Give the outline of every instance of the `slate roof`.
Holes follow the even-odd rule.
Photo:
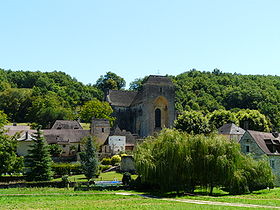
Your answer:
[[[107,96],[107,100],[111,105],[116,106],[129,107],[133,101],[137,93],[136,91],[132,91],[114,90],[109,90],[109,92]]]
[[[81,130],[76,129],[70,130],[72,129],[59,130],[52,129],[48,130],[43,130],[44,137],[45,137],[47,142],[50,144],[66,142],[64,143],[78,143],[85,137],[90,136],[90,132],[89,130],[85,130],[79,129]]]
[[[141,91],[133,91],[115,90],[109,90],[109,92],[107,96],[106,95],[106,100],[112,105],[114,106],[129,107],[129,106],[141,103],[143,98],[143,92]],[[165,76],[154,75],[150,75],[144,83],[143,85],[157,85],[162,84],[166,86],[171,85],[169,86],[173,86],[172,80],[169,77]]]
[[[111,130],[110,135],[111,136],[125,136],[124,132],[122,132],[120,128],[117,126],[117,127]]]
[[[145,84],[154,84],[159,85],[157,84],[171,85],[173,86],[172,80],[170,78],[166,76],[154,75],[150,75],[145,82]]]
[[[270,133],[256,131],[248,130],[247,131],[249,134],[255,141],[263,152],[268,155],[280,155],[278,152],[277,154],[270,152],[270,151],[266,145],[265,140],[271,140],[272,142],[275,141],[280,141],[280,137],[278,136],[277,138],[272,135],[274,134]]]
[[[15,125],[17,126],[11,125],[12,126],[8,125],[6,125],[5,124],[4,129],[6,129],[5,134],[9,136],[13,136],[18,133],[19,135],[20,133],[21,137],[26,134],[27,131],[29,135],[33,134],[37,131],[36,130],[32,130],[31,131],[30,126],[20,125]]]
[[[74,120],[56,120],[54,124],[51,129],[83,129],[79,122]]]
[[[219,128],[218,131],[219,134],[236,135],[243,135],[246,131],[240,127],[237,126],[233,123],[228,123],[224,125]]]

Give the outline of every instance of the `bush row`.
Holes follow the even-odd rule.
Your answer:
[[[52,169],[54,172],[55,176],[72,175],[82,174],[83,173],[82,171],[81,164],[77,163],[55,163],[52,165]]]

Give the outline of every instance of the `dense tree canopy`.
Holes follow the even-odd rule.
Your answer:
[[[16,153],[17,143],[16,136],[11,137],[6,135],[5,136],[5,131],[3,128],[6,122],[6,116],[1,110],[0,112],[0,167],[0,176],[3,174],[7,173],[11,174],[12,173],[19,172],[22,170],[23,166],[23,159],[22,157],[18,157]]]
[[[180,129],[178,130],[184,131],[188,133],[196,134],[209,133],[211,132],[209,125],[208,120],[201,112],[197,111],[185,111],[180,115],[179,115],[177,120],[175,122],[175,128]]]
[[[274,129],[280,129],[280,76],[249,75],[245,75],[226,73],[222,73],[220,70],[216,69],[212,72],[202,72],[194,69],[172,78],[176,86],[176,107],[179,113],[183,111],[198,110],[206,114],[215,110],[221,109],[226,110],[232,110],[236,111],[243,109],[257,110],[266,116],[271,123]]]
[[[85,85],[75,79],[64,73],[55,71],[53,72],[47,72],[13,71],[0,69],[0,110],[2,109],[8,116],[8,121],[25,122],[35,122],[41,124],[45,127],[50,123],[57,119],[71,119],[78,118],[77,111],[84,103],[93,99],[94,98],[102,99],[103,95],[102,91],[92,85]]]
[[[180,115],[185,111],[199,111],[208,117],[210,125],[217,123],[219,119],[226,117],[225,112],[219,112],[210,117],[210,114],[216,110],[226,110],[236,113],[240,110],[256,110],[265,116],[270,130],[280,130],[280,76],[245,75],[226,73],[216,69],[211,72],[202,72],[194,69],[172,77],[174,83],[176,88],[176,109]],[[95,98],[99,100],[103,100],[103,91],[110,89],[122,89],[125,85],[124,79],[114,73],[109,72],[98,79],[95,85],[85,85],[66,74],[62,72],[49,72],[13,71],[0,69],[0,95],[2,100],[0,100],[0,107],[8,116],[9,121],[25,122],[30,121],[30,116],[38,118],[45,115],[34,115],[34,104],[43,98],[52,96],[60,101],[60,105],[55,109],[50,109],[49,112],[53,119],[59,117],[73,119],[79,117],[79,111],[81,106]],[[131,90],[140,90],[146,77],[142,79],[137,79],[129,85]],[[264,123],[263,130],[267,130],[265,121]],[[42,113],[47,113],[45,109]],[[38,122],[43,121],[39,118]],[[67,109],[67,114],[64,113]],[[217,116],[220,113],[221,117]]]
[[[109,104],[108,102],[102,102],[97,99],[93,99],[93,100],[87,102],[81,107],[80,116],[83,121],[86,122],[90,123],[91,122],[93,118],[100,119],[108,119],[112,123],[114,119],[111,115],[113,111],[113,110]]]
[[[163,191],[182,191],[193,192],[196,186],[199,186],[210,189],[210,194],[215,186],[220,186],[224,187],[231,193],[246,193],[250,191],[262,189],[273,186],[274,177],[270,167],[266,160],[259,162],[253,160],[253,159],[242,154],[240,150],[239,144],[233,141],[229,141],[224,137],[220,135],[191,135],[174,130],[166,130],[162,131],[157,137],[151,137],[138,146],[135,154],[136,168],[138,173],[141,177],[141,181]]]
[[[208,118],[210,127],[213,129],[217,129],[227,123],[233,123],[237,125],[239,125],[239,123],[234,113],[230,111],[224,110],[216,110],[213,112],[209,113],[206,117]]]
[[[98,88],[104,91],[111,89],[112,90],[119,90],[125,87],[126,84],[124,79],[121,77],[112,72],[107,72],[106,75],[103,75],[97,80],[96,85]]]

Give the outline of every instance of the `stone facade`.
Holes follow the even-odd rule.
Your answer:
[[[91,135],[95,136],[96,138],[96,140],[99,145],[103,145],[109,136],[110,132],[110,123],[108,119],[93,119],[92,122],[90,131]]]
[[[273,172],[276,177],[275,184],[276,186],[280,186],[280,138],[276,135],[271,134],[273,133],[268,133],[248,130],[242,137],[239,142],[241,147],[241,151],[245,154],[247,154],[251,153],[255,159],[259,159],[264,157],[265,156],[267,157]]]
[[[106,99],[114,109],[114,117],[116,117],[116,122],[120,129],[129,131],[134,134],[138,134],[140,137],[144,137],[152,135],[163,128],[171,128],[175,119],[175,99],[174,86],[170,78],[165,76],[158,76],[150,75],[144,83],[142,88],[138,92],[132,91],[122,91],[110,90],[106,98]]]
[[[134,161],[133,156],[123,156],[121,160],[120,169],[122,172],[126,172],[135,173],[136,169],[135,170],[135,165]]]

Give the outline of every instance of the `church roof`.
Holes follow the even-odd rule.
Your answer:
[[[168,85],[173,85],[171,78],[166,76],[154,75],[150,75],[145,82],[145,84],[157,84],[155,85],[162,84],[166,85],[170,84]]]
[[[224,125],[219,128],[218,131],[219,134],[236,135],[243,135],[245,132],[245,130],[240,127],[237,126],[233,123],[228,123]]]
[[[136,91],[132,91],[116,90],[109,90],[109,94],[107,96],[107,100],[110,104],[114,106],[118,106],[129,107],[133,101],[137,93]]]

